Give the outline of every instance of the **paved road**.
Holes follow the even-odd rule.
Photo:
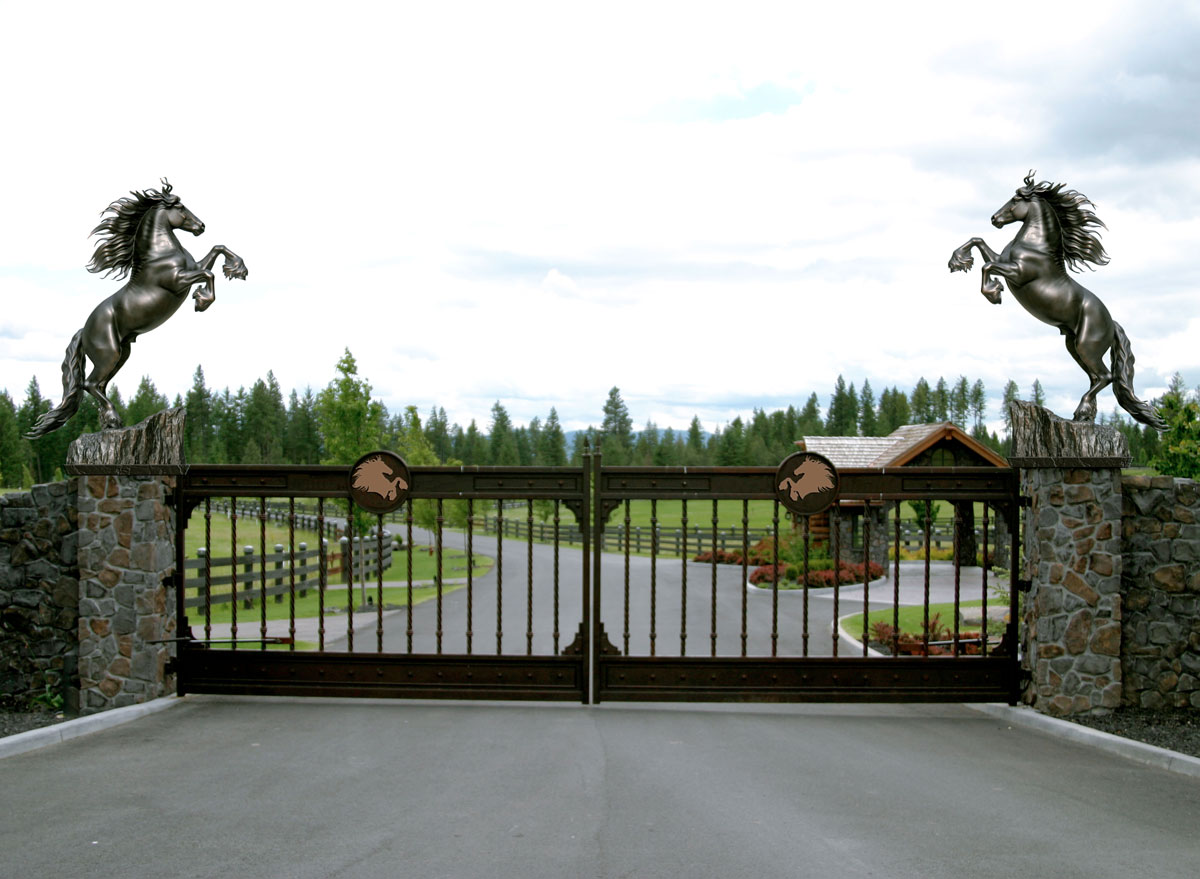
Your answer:
[[[1020,728],[960,706],[768,706],[604,707],[259,699],[202,696],[134,723],[0,761],[0,877],[209,877],[531,879],[658,877],[697,879],[839,877],[1051,876],[1062,879],[1195,877],[1200,783]]]
[[[506,539],[500,553],[495,537],[476,537],[474,550],[499,560],[488,575],[476,579],[470,594],[463,588],[444,596],[441,610],[442,652],[466,653],[468,624],[474,653],[497,653],[497,628],[501,629],[501,652],[508,654],[555,654],[555,555],[553,546]],[[629,557],[628,625],[626,621],[625,559],[620,554],[603,554],[601,571],[602,619],[610,639],[623,653],[646,655],[651,652],[651,622],[655,630],[654,649],[658,655],[709,655],[713,644],[713,566],[692,561],[686,564],[687,596],[686,642],[681,644],[684,565],[679,559]],[[718,565],[716,581],[716,650],[719,655],[740,655],[743,597],[745,602],[748,655],[770,655],[773,611],[771,590],[746,589],[740,566]],[[581,620],[582,550],[563,546],[558,550],[558,652],[572,641]],[[807,609],[808,655],[825,657],[833,653],[834,590],[810,590]],[[778,603],[778,654],[803,656],[805,624],[804,591],[781,590]],[[412,650],[418,653],[437,652],[438,608],[434,600],[414,608]],[[924,593],[924,562],[901,562],[900,604],[921,604]],[[384,614],[384,652],[405,652],[408,648],[406,610]],[[930,602],[953,601],[953,566],[936,564],[931,567]],[[372,612],[355,614],[355,650],[376,650],[377,616]],[[887,576],[867,586],[870,609],[892,607],[893,591],[890,566]],[[838,589],[838,615],[862,611],[864,587],[849,584]],[[347,618],[343,615],[326,618],[327,650],[346,650]],[[982,596],[982,571],[978,568],[962,568],[959,594],[964,601]],[[298,622],[297,638],[315,641],[316,623]],[[840,655],[861,654],[861,642],[841,640]],[[268,628],[271,634],[286,634],[287,621],[277,621]],[[252,638],[260,631],[256,619],[239,636]],[[214,627],[214,637],[226,637],[229,627]],[[199,636],[202,627],[193,619],[193,631]],[[413,536],[418,543],[429,538],[417,532]]]

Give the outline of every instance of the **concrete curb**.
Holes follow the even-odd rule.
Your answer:
[[[1087,745],[1144,764],[1200,780],[1200,758],[1193,757],[1038,713],[1032,709],[992,703],[969,703],[966,707],[998,718],[1007,722],[1048,733],[1075,743]]]
[[[166,696],[144,703],[119,708],[58,723],[52,726],[35,729],[0,739],[0,759],[12,756],[113,727],[168,709],[183,702],[182,697]]]

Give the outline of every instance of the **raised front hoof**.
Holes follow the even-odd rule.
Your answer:
[[[1096,408],[1095,404],[1087,405],[1081,404],[1076,410],[1073,416],[1073,421],[1080,422],[1094,422],[1096,414]]]

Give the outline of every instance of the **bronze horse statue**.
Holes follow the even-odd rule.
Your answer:
[[[981,293],[993,304],[1000,304],[1003,286],[999,278],[1006,279],[1010,291],[1027,311],[1042,321],[1060,329],[1070,355],[1088,375],[1091,383],[1074,413],[1074,421],[1093,421],[1096,414],[1096,395],[1111,383],[1120,405],[1138,421],[1162,431],[1167,427],[1153,407],[1134,396],[1134,358],[1127,336],[1100,299],[1065,273],[1066,266],[1077,272],[1081,264],[1105,265],[1110,261],[1092,227],[1106,227],[1085,205],[1095,205],[1081,193],[1063,189],[1064,184],[1035,183],[1032,170],[1014,196],[990,218],[996,229],[1017,221],[1023,223],[1017,235],[998,255],[980,238],[973,238],[954,251],[949,263],[950,271],[968,271],[972,265],[971,248],[978,247],[984,258]],[[1106,367],[1102,356],[1111,349],[1111,371]]]
[[[160,326],[178,310],[193,285],[200,285],[193,295],[196,311],[205,311],[215,299],[213,266],[218,255],[224,255],[223,270],[227,278],[245,279],[248,272],[242,259],[224,246],[217,245],[198,263],[178,241],[174,231],[179,228],[199,236],[205,225],[172,194],[172,186],[163,178],[163,190],[132,191],[133,198],[119,198],[101,214],[110,213],[90,234],[102,234],[87,270],[115,275],[118,281],[130,276],[128,283],[97,306],[68,345],[62,367],[64,396],[60,405],[42,415],[26,436],[35,439],[63,426],[78,408],[81,391],[86,390],[101,404],[101,428],[121,428],[121,421],[106,395],[108,383],[125,363],[137,336]],[[85,382],[85,354],[94,367]]]

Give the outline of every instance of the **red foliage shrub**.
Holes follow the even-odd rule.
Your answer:
[[[758,584],[764,582],[769,583],[773,583],[786,577],[788,566],[783,564],[775,565],[765,564],[756,568],[750,575],[749,579],[751,584]]]

